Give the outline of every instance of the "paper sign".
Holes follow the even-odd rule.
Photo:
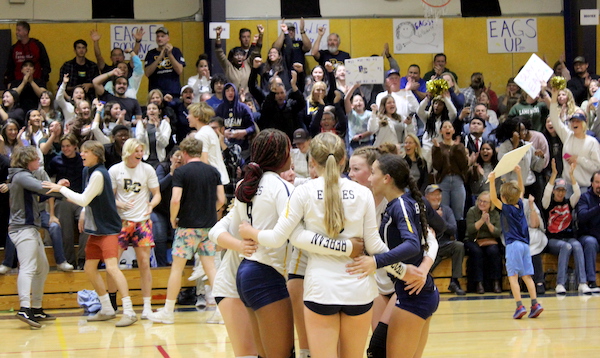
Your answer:
[[[114,48],[120,48],[124,50],[133,49],[135,45],[135,39],[134,34],[140,27],[145,31],[144,35],[140,44],[140,49],[138,55],[142,60],[146,58],[146,53],[151,49],[157,47],[156,42],[156,36],[155,32],[158,28],[164,26],[161,24],[119,24],[117,25],[111,25],[110,29],[111,33],[111,50]],[[126,61],[130,59],[130,54],[125,54]]]
[[[399,54],[430,53],[439,53],[444,52],[444,44],[443,23],[443,19],[429,19],[418,18],[414,19],[393,19],[393,32],[394,42],[393,49],[394,53]]]
[[[539,95],[541,88],[541,82],[547,82],[553,74],[553,69],[549,67],[546,63],[535,54],[532,55],[525,65],[515,78],[515,83],[521,87],[530,97],[535,98]]]
[[[529,142],[528,144],[513,150],[504,155],[500,160],[496,166],[493,171],[495,173],[496,179],[503,175],[509,173],[513,171],[516,165],[518,165],[521,160],[525,155],[529,149],[533,145]],[[486,183],[490,181],[488,180]]]
[[[383,57],[379,56],[380,57],[366,57],[346,60],[344,63],[346,70],[346,85],[350,87],[357,83],[364,84],[379,84],[383,83],[384,73],[384,64]]]
[[[599,25],[599,10],[597,9],[584,9],[580,10],[580,25],[583,26],[588,26]]]
[[[493,19],[487,19],[488,53],[513,53],[534,52],[538,52],[538,39],[537,22],[536,18],[495,18]]]
[[[331,31],[329,24],[329,20],[323,19],[304,19],[305,26],[304,30],[311,42],[311,47],[316,40],[318,36],[318,27],[324,27],[325,31],[320,44],[319,47],[320,50],[327,50],[327,39],[330,33],[336,31]],[[295,40],[301,40],[302,36],[300,32],[300,19],[286,19],[284,23],[293,23],[296,29],[295,34]],[[310,55],[310,49],[306,54]]]
[[[230,37],[230,27],[229,23],[223,22],[210,22],[209,25],[209,39],[216,39],[216,31],[217,27],[221,27],[222,29],[221,35],[221,39],[229,39]]]

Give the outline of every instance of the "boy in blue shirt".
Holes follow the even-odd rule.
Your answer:
[[[522,304],[518,277],[521,276],[526,285],[532,301],[531,311],[528,318],[537,318],[543,310],[541,304],[537,302],[535,283],[531,277],[534,273],[529,246],[529,233],[522,200],[524,189],[521,173],[521,168],[517,165],[514,170],[518,178],[518,183],[512,181],[503,184],[500,189],[501,202],[498,198],[495,185],[495,172],[490,173],[488,177],[490,184],[490,195],[493,205],[501,211],[501,225],[506,244],[506,267],[512,293],[516,301],[517,308],[513,318],[520,319],[527,313],[525,308]]]

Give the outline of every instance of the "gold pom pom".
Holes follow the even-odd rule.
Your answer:
[[[566,88],[567,82],[565,78],[561,76],[555,76],[550,79],[550,84],[553,89],[562,90]]]
[[[447,81],[443,79],[433,79],[435,80],[431,80],[426,83],[427,92],[431,93],[432,97],[434,97],[441,96],[444,92],[449,90],[449,86]]]

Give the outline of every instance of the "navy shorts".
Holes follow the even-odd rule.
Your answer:
[[[244,259],[240,264],[237,272],[236,285],[240,298],[246,307],[257,310],[267,305],[289,297],[285,278],[272,267],[258,262]]]
[[[425,320],[432,316],[439,306],[439,292],[434,284],[432,289],[428,289],[424,288],[418,295],[409,295],[407,291],[404,290],[404,285],[397,282],[396,285],[396,290],[397,296],[396,307],[414,314]]]
[[[373,306],[373,302],[363,305],[335,305],[321,304],[309,301],[304,301],[304,305],[309,309],[314,312],[318,314],[327,316],[332,315],[339,313],[343,313],[349,316],[356,316],[361,315],[368,312]]]

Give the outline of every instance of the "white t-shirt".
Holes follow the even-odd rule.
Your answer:
[[[155,171],[151,165],[142,162],[134,168],[126,167],[125,162],[121,162],[112,166],[109,170],[113,190],[116,189],[115,199],[125,203],[130,202],[133,204],[133,208],[129,210],[118,209],[121,219],[136,222],[141,222],[149,219],[150,215],[144,215],[148,210],[148,204],[151,199],[151,194],[150,189],[159,188],[159,182]]]
[[[201,141],[203,145],[202,148],[202,152],[207,152],[209,164],[216,168],[221,175],[221,181],[223,185],[229,184],[230,180],[223,159],[218,136],[210,126],[204,125],[195,133],[195,138]]]
[[[294,166],[294,171],[298,178],[310,178],[309,171],[308,159],[309,155],[308,153],[303,153],[297,148],[293,148],[290,152]]]

